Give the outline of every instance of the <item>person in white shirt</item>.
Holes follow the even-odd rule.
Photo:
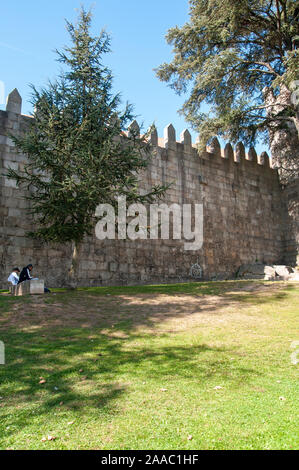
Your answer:
[[[20,271],[19,268],[14,268],[11,274],[10,275],[7,280],[13,285],[17,285],[19,280],[19,275]]]

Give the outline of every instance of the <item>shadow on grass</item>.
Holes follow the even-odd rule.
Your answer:
[[[199,296],[212,287],[193,284],[182,291],[192,299],[190,304],[179,295],[168,302],[162,299],[156,304],[152,302],[152,292],[146,292],[135,304],[134,291],[124,288],[109,297],[93,289],[75,292],[64,292],[55,296],[43,297],[12,298],[0,295],[0,338],[6,345],[6,365],[0,368],[1,395],[4,399],[0,412],[4,419],[11,415],[5,411],[5,399],[12,405],[33,404],[32,416],[45,415],[58,407],[62,401],[63,406],[75,410],[85,406],[97,409],[99,413],[118,413],[118,398],[130,390],[135,384],[125,382],[127,377],[142,381],[145,377],[154,381],[194,381],[203,386],[211,378],[245,382],[260,374],[257,370],[232,364],[228,356],[233,351],[204,344],[197,345],[167,344],[167,334],[160,332],[157,342],[153,338],[156,324],[169,318],[179,318],[202,313],[216,316],[220,308],[230,305],[233,301],[255,304],[281,301],[288,294],[284,291],[271,293],[264,297],[254,292],[236,293],[225,290],[215,304],[209,302],[209,296]],[[14,426],[24,426],[31,415],[22,406],[14,420]],[[150,326],[153,331],[140,333],[138,327]],[[162,292],[169,295],[169,286],[162,286]],[[228,287],[234,291],[239,284],[233,284]],[[43,384],[39,384],[41,376],[47,381]],[[2,328],[7,323],[8,329]]]
[[[197,382],[202,388],[206,381],[212,378],[231,380],[238,378],[246,382],[251,376],[260,375],[256,370],[233,366],[226,356],[227,349],[213,347],[203,344],[199,345],[171,346],[151,343],[149,335],[131,334],[129,346],[125,339],[113,338],[107,334],[94,334],[94,339],[89,339],[91,330],[60,331],[56,338],[49,340],[40,336],[41,332],[47,334],[47,330],[43,330],[38,333],[14,333],[3,337],[7,348],[6,366],[0,369],[0,374],[2,403],[9,402],[9,406],[18,406],[25,402],[27,408],[31,403],[34,409],[28,414],[28,408],[21,409],[13,419],[14,428],[22,426],[32,413],[32,419],[37,416],[46,415],[54,409],[59,409],[61,401],[63,407],[72,410],[91,407],[98,410],[99,414],[114,414],[119,412],[117,399],[126,392],[130,391],[136,382],[140,384],[145,379],[156,383]],[[1,409],[2,418],[10,418],[12,412],[6,412],[4,405]],[[129,376],[134,379],[134,383],[126,382]],[[41,377],[47,381],[43,384],[39,384]],[[5,432],[14,433],[13,429]]]

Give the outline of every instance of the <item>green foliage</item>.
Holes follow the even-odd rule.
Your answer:
[[[116,205],[115,195],[125,195],[128,201],[149,201],[163,194],[163,187],[154,187],[151,193],[140,196],[137,189],[138,172],[147,166],[150,155],[150,149],[145,136],[127,135],[124,130],[132,119],[132,108],[128,103],[123,112],[119,110],[121,96],[112,94],[112,78],[111,71],[103,65],[103,56],[110,51],[110,38],[103,30],[98,37],[91,37],[89,32],[91,21],[91,14],[82,8],[77,26],[67,22],[67,29],[71,39],[71,46],[65,47],[62,52],[56,51],[63,70],[57,80],[39,91],[33,86],[32,103],[34,107],[34,118],[25,135],[13,138],[18,150],[28,156],[28,163],[21,173],[10,169],[7,176],[29,190],[28,198],[31,203],[31,211],[36,223],[36,229],[29,235],[48,241],[80,243],[85,234],[91,234],[95,223],[94,213],[98,204],[103,202]]]
[[[190,0],[190,21],[180,28],[176,27],[169,30],[166,41],[173,46],[174,57],[171,63],[162,64],[157,70],[158,77],[169,84],[178,94],[188,92],[189,96],[181,111],[199,133],[203,146],[215,133],[234,142],[241,138],[246,143],[252,143],[259,136],[267,137],[266,131],[275,125],[284,127],[298,115],[298,108],[290,101],[283,104],[283,111],[277,121],[275,117],[275,109],[273,104],[268,104],[265,99],[265,90],[270,89],[277,98],[282,87],[292,92],[292,83],[298,76],[298,57],[299,9],[298,2],[290,0]],[[206,104],[212,107],[208,114],[201,111]]]

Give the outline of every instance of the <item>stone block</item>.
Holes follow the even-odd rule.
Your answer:
[[[14,161],[6,160],[4,160],[3,165],[5,169],[12,169],[17,171],[18,169],[18,163]]]
[[[118,264],[114,262],[110,262],[109,265],[109,271],[114,272],[116,272],[118,269]]]
[[[22,99],[17,89],[16,88],[7,96],[6,110],[9,114],[12,113],[20,114],[21,113]]]
[[[9,179],[5,177],[4,180],[4,185],[9,188],[17,188],[16,181],[12,179]]]
[[[32,279],[34,280],[29,280],[21,282],[21,283],[16,286],[15,293],[14,295],[19,296],[27,295],[28,294],[32,295],[37,294],[43,294],[44,292],[44,280],[38,279]]]
[[[121,263],[119,266],[119,271],[123,273],[127,273],[128,271],[128,265],[125,263]]]
[[[11,295],[15,296],[16,294],[17,285],[11,285],[10,283],[9,289],[9,293],[10,291]]]
[[[19,209],[11,208],[11,206],[8,210],[8,217],[21,217],[21,213],[22,214],[20,210]],[[13,203],[15,202],[13,201],[12,201]]]
[[[290,273],[289,278],[287,278],[291,281],[297,281],[298,283],[299,279],[299,272],[293,272],[295,273]]]
[[[281,279],[286,280],[288,280],[294,272],[293,268],[288,266],[282,265],[274,265],[275,272],[277,276],[281,277]]]
[[[265,280],[274,280],[275,278],[275,268],[272,266],[265,266],[264,271],[265,276],[264,277]]]

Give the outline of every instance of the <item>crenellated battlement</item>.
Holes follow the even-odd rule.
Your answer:
[[[265,151],[258,155],[254,147],[250,148],[246,154],[245,148],[242,142],[237,142],[235,148],[228,142],[222,150],[218,138],[214,137],[210,143],[206,147],[205,151],[198,153],[198,146],[199,138],[197,138],[195,143],[192,143],[192,138],[188,129],[184,129],[181,133],[179,142],[176,138],[177,133],[173,125],[169,123],[164,129],[164,136],[159,138],[156,127],[151,128],[149,135],[149,141],[154,147],[158,147],[176,152],[177,151],[182,152],[187,155],[190,154],[197,155],[202,158],[220,157],[223,161],[227,160],[238,164],[244,161],[248,161],[267,168],[272,168],[271,159]],[[15,89],[8,95],[6,107],[6,111],[11,118],[13,114],[19,115],[26,120],[34,118],[34,116],[21,115],[22,99],[17,89]],[[135,119],[128,127],[127,135],[140,135],[140,128],[138,123]]]
[[[182,151],[186,154],[196,154],[200,157],[208,158],[209,157],[220,157],[223,161],[228,160],[237,164],[243,161],[248,161],[267,168],[272,168],[271,160],[266,151],[264,151],[258,156],[254,147],[250,147],[247,154],[245,151],[245,147],[242,142],[238,142],[234,149],[230,143],[227,143],[222,150],[218,138],[214,137],[210,143],[206,145],[205,151],[198,152],[198,146],[199,138],[197,138],[195,143],[192,143],[192,138],[188,129],[185,129],[181,132],[179,141],[176,140],[176,131],[173,125],[169,124],[164,129],[164,135],[162,138],[158,137],[157,128],[150,129],[149,140],[154,147],[158,147],[175,151]],[[140,135],[140,127],[135,119],[128,128],[128,134]]]

